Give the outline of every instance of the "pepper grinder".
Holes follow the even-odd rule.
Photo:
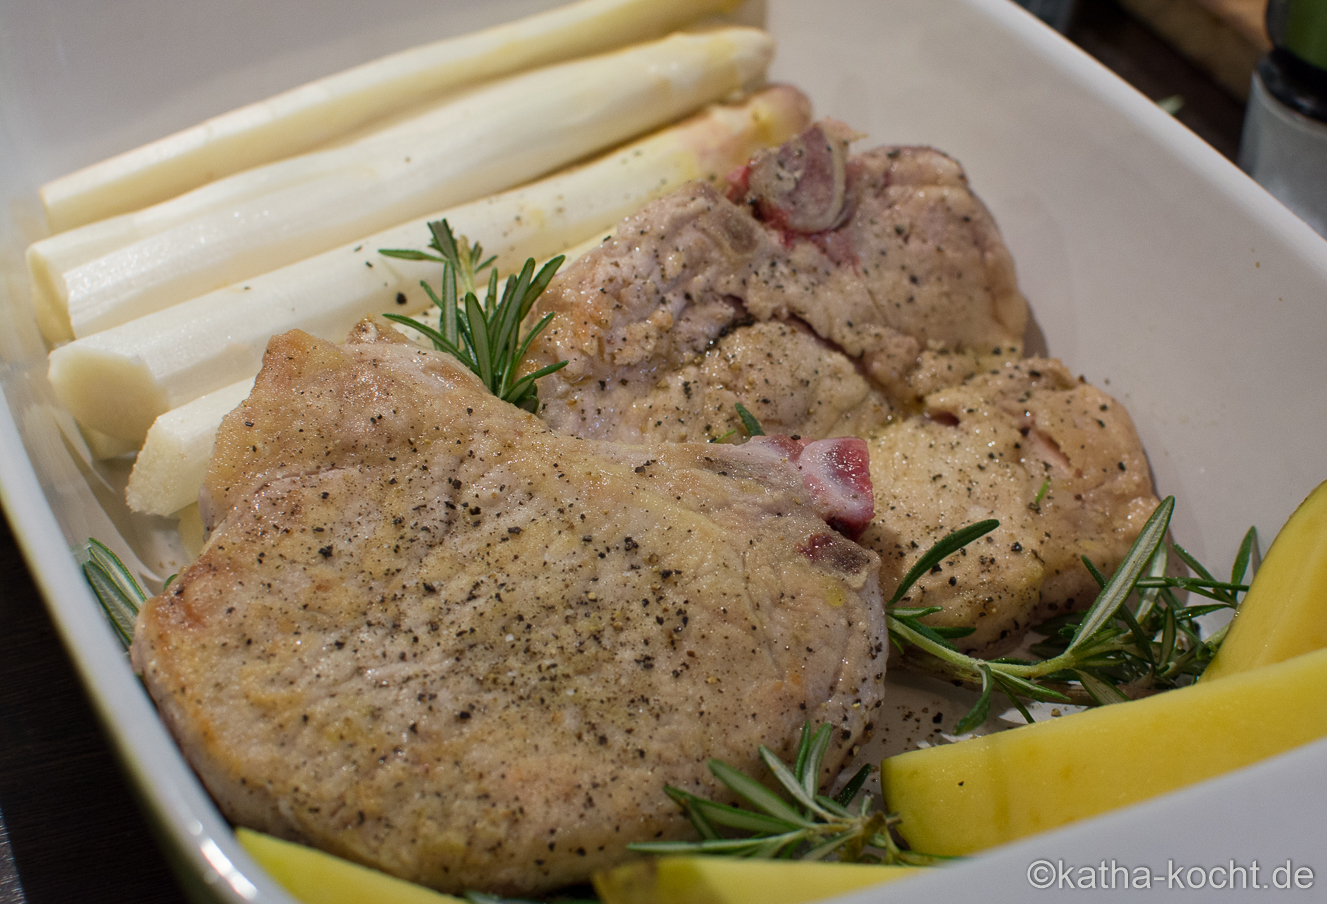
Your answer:
[[[1241,140],[1239,164],[1250,175],[1316,231],[1327,238],[1327,0],[1269,0],[1266,22],[1274,50],[1262,58],[1255,70]]]

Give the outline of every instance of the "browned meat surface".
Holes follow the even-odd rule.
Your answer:
[[[879,149],[847,159],[842,209],[848,212],[841,227],[807,236],[767,225],[705,184],[696,183],[650,205],[620,225],[614,238],[567,270],[541,301],[541,309],[560,313],[532,352],[538,364],[569,360],[567,368],[541,384],[542,417],[560,431],[593,438],[703,440],[738,426],[727,399],[735,395],[769,428],[808,435],[860,434],[895,410],[905,376],[924,347],[984,350],[1022,341],[1027,306],[1016,288],[1013,265],[989,214],[971,192],[957,163],[928,148]],[[782,332],[761,326],[762,336],[731,338],[747,325],[784,324]]]
[[[251,397],[223,423],[206,489],[214,529],[202,557],[141,611],[132,658],[184,752],[229,818],[446,890],[536,893],[580,880],[622,858],[628,841],[689,836],[691,828],[662,790],[666,782],[710,796],[722,792],[704,764],[713,755],[755,772],[759,743],[789,756],[803,720],[828,721],[837,727],[825,773],[835,772],[880,703],[886,648],[875,555],[829,530],[822,517],[859,527],[870,515],[861,442],[798,443],[773,437],[739,446],[694,444],[620,445],[569,438],[490,395],[452,359],[408,345],[367,323],[341,348],[296,332],[273,339]]]
[[[966,647],[987,654],[1013,645],[1031,622],[1090,599],[1091,579],[1077,557],[1084,553],[1110,572],[1155,504],[1143,451],[1124,408],[1102,393],[1071,379],[1058,361],[1020,360],[1027,312],[997,228],[953,159],[928,148],[880,148],[848,157],[848,129],[828,120],[779,148],[759,153],[723,197],[708,185],[689,186],[621,223],[613,239],[563,272],[541,304],[559,315],[534,350],[540,365],[565,358],[570,365],[541,383],[541,417],[562,433],[617,441],[702,440],[740,429],[734,403],[745,405],[767,429],[810,437],[856,435],[870,442],[876,519],[861,541],[881,553],[885,596],[927,547],[950,530],[993,516],[1003,522],[1000,531],[923,583],[924,603],[947,608],[932,621],[976,627]],[[1047,476],[1051,486],[1038,510],[1029,509]]]
[[[975,633],[954,643],[965,652],[992,652],[1013,646],[1028,627],[1065,609],[1090,603],[1098,588],[1079,556],[1114,570],[1159,500],[1154,497],[1146,459],[1124,407],[1097,389],[1072,378],[1060,362],[1046,359],[1013,360],[925,396],[924,412],[875,433],[868,442],[877,516],[860,542],[882,554],[882,583],[889,594],[924,550],[952,530],[994,516],[1002,525],[919,580],[906,605],[944,605],[932,623],[976,628]],[[1044,481],[1049,481],[1043,499],[1036,501]]]

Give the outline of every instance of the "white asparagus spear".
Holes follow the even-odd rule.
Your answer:
[[[561,64],[484,86],[433,111],[339,148],[282,161],[235,175],[144,211],[95,224],[35,244],[27,254],[39,306],[66,306],[73,336],[83,337],[211,291],[256,276],[418,216],[511,187],[675,119],[761,76],[774,50],[770,37],[758,29],[732,27],[681,34],[597,57]],[[70,245],[100,247],[101,239],[83,241],[81,231],[102,232],[124,227],[130,243],[62,273],[49,250]]]
[[[737,0],[586,0],[485,30],[416,47],[320,79],[265,100],[242,107],[47,183],[40,189],[51,230],[57,232],[154,204],[232,173],[311,150],[350,131],[462,87],[660,36],[702,17],[729,11]]]
[[[411,314],[428,306],[418,281],[436,278],[436,265],[378,256],[377,248],[423,247],[427,240],[426,220],[445,215],[456,231],[483,243],[505,273],[519,267],[527,257],[543,258],[607,229],[648,200],[694,178],[719,178],[747,159],[757,147],[782,141],[806,126],[810,103],[796,89],[777,85],[736,106],[721,106],[575,169],[531,185],[420,220],[68,344],[51,352],[49,377],[60,401],[81,424],[140,445],[156,416],[204,394],[257,373],[268,337],[295,328],[338,342],[363,315],[390,310]]]
[[[252,378],[219,389],[163,414],[156,419],[137,458],[126,489],[126,500],[132,510],[148,514],[169,515],[196,501],[210,461],[217,431],[224,416],[248,397],[253,385]]]
[[[247,397],[252,388],[253,380],[247,379],[207,394],[159,416],[149,431],[130,475],[126,491],[126,499],[131,509],[137,512],[156,515],[170,515],[196,503],[213,452],[216,434],[223,418]],[[607,231],[562,252],[570,263],[612,235]],[[439,312],[436,307],[413,318],[436,328]],[[400,330],[426,346],[430,344],[424,335],[401,325]]]

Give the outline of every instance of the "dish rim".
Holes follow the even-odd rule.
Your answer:
[[[144,800],[168,845],[167,852],[186,884],[221,901],[295,902],[239,845],[231,829],[197,780],[126,660],[119,642],[101,617],[88,615],[100,610],[72,554],[66,551],[63,531],[25,448],[4,384],[0,383],[0,409],[0,501],[62,642],[136,793]],[[1007,0],[953,0],[976,10],[985,20],[1009,33],[1087,90],[1128,117],[1162,149],[1189,162],[1199,176],[1234,200],[1299,256],[1316,263],[1327,285],[1327,243],[1253,182],[1241,176],[1224,157],[1082,51]],[[1183,808],[1187,799],[1210,795],[1209,785],[1239,785],[1277,771],[1281,758],[1134,807],[1050,833],[1057,836],[1104,823],[1123,830],[1158,806]],[[1002,849],[960,868],[968,875],[1003,856]],[[1311,746],[1313,761],[1327,764],[1327,741]],[[888,887],[878,890],[881,901],[895,894]]]

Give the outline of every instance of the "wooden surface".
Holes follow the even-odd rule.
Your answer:
[[[1119,0],[1120,5],[1208,75],[1215,82],[1240,100],[1247,99],[1253,70],[1258,59],[1271,48],[1263,23],[1267,0]]]
[[[1227,27],[1243,36],[1246,40],[1259,46],[1265,51],[1271,48],[1266,32],[1265,19],[1268,0],[1194,0],[1223,22]]]
[[[80,688],[6,524],[0,521],[0,621],[5,627],[0,646],[0,902],[40,904],[59,902],[182,902],[184,898],[152,840]],[[1236,155],[1243,108],[1200,67],[1176,53],[1154,33],[1107,0],[1082,0],[1068,36],[1154,100],[1178,96],[1185,98],[1178,118],[1228,157]],[[1212,8],[1242,6],[1241,0],[1202,0]]]
[[[176,904],[184,899],[157,848],[115,762],[15,544],[7,521],[0,517],[0,624],[5,628],[0,636],[0,817],[0,902],[38,904],[61,902],[138,902],[142,904]]]
[[[1080,0],[1075,17],[1067,36],[1082,48],[1154,101],[1177,98],[1182,102],[1176,118],[1232,161],[1237,158],[1245,104],[1211,78],[1202,68],[1176,51],[1150,27],[1127,13],[1116,3],[1103,0]]]

